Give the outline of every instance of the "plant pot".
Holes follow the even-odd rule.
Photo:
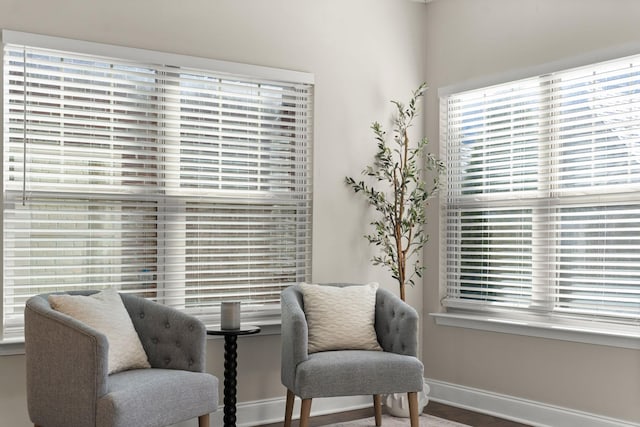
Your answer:
[[[383,402],[386,407],[389,414],[396,417],[406,418],[410,418],[409,406],[407,393],[395,393],[383,396]],[[430,387],[425,381],[423,385],[423,390],[418,393],[418,412],[422,413],[429,400],[427,395],[430,391]]]

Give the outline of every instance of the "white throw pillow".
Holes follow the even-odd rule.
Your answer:
[[[131,369],[150,368],[147,356],[119,294],[114,288],[109,288],[89,296],[63,294],[59,295],[49,295],[48,300],[53,309],[66,314],[82,322],[106,335],[109,344],[108,359],[108,374]]]
[[[377,340],[374,324],[375,320],[375,307],[378,284],[374,283],[364,285],[341,287],[301,283],[301,287],[303,295],[304,309],[308,325],[308,353],[332,350],[382,350]]]

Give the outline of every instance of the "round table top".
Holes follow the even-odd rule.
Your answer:
[[[247,325],[241,324],[240,328],[236,329],[223,329],[218,325],[207,329],[207,335],[221,335],[225,336],[230,335],[248,335],[260,333],[261,329],[259,326],[251,325]]]

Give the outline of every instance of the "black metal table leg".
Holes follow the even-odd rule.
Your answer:
[[[237,339],[239,335],[249,335],[259,333],[261,329],[257,326],[241,325],[240,329],[227,329],[215,328],[206,330],[208,335],[223,335],[225,340],[224,349],[224,394],[223,401],[224,405],[223,414],[223,423],[224,427],[236,427],[236,418],[237,370]]]
[[[224,360],[224,418],[224,427],[236,427],[236,404],[237,382],[237,335],[225,335]]]

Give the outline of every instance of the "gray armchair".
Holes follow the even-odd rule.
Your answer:
[[[197,319],[179,311],[132,295],[120,294],[148,357],[152,369],[135,369],[107,375],[108,343],[105,336],[83,323],[52,309],[47,299],[47,294],[31,297],[27,302],[25,310],[25,337],[27,380],[27,399],[29,416],[36,427],[161,427],[198,417],[200,427],[209,427],[209,414],[218,408],[218,381],[216,377],[205,372],[206,327]],[[95,292],[74,292],[85,296]]]
[[[290,427],[295,395],[302,399],[300,427],[307,427],[313,398],[340,396],[373,395],[376,425],[381,426],[381,394],[408,393],[412,427],[419,426],[417,393],[423,389],[423,365],[417,358],[418,313],[412,308],[386,289],[378,289],[376,295],[375,328],[378,341],[384,351],[342,350],[308,354],[308,328],[304,311],[303,294],[298,284],[284,290],[281,295],[282,313],[282,349],[281,382],[287,389],[287,395],[284,427]],[[333,284],[333,286],[346,286],[343,284]]]

